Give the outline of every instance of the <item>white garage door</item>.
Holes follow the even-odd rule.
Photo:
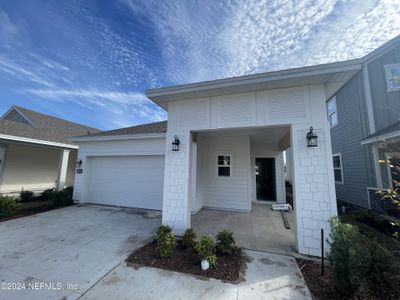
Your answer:
[[[162,210],[162,205],[164,170],[164,156],[111,156],[109,157],[92,157],[89,159],[88,172],[88,192],[87,196],[88,202],[120,206],[143,208]]]

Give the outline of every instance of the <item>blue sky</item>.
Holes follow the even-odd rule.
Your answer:
[[[110,129],[166,119],[167,113],[146,98],[144,91],[149,88],[186,83],[356,58],[362,56],[400,33],[400,1],[352,0],[290,1],[242,1],[238,0],[220,1],[208,0],[196,1],[72,0],[65,1],[39,0],[0,0],[0,115],[14,104],[102,129]]]

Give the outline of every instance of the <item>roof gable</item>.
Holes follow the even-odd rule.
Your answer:
[[[17,107],[13,106],[1,117],[1,119],[24,124],[28,125],[35,126],[33,122],[18,109]]]
[[[0,118],[0,135],[4,135],[3,139],[11,136],[14,137],[19,137],[27,139],[33,139],[45,141],[62,143],[66,144],[70,144],[69,138],[94,133],[101,132],[97,129],[65,120],[40,113],[18,106],[14,106]]]

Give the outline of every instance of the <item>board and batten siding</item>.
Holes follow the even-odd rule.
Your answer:
[[[237,210],[250,212],[251,208],[251,202],[250,191],[251,187],[250,178],[250,138],[247,136],[225,137],[210,137],[200,136],[198,140],[198,177],[197,198],[204,207],[228,210]],[[231,177],[219,177],[217,173],[217,155],[231,155]]]
[[[400,46],[397,46],[371,62],[368,63],[368,71],[374,116],[376,131],[381,130],[399,121],[400,119],[400,91],[387,92],[387,87],[385,71],[384,65],[400,63]]]
[[[116,140],[100,141],[82,142],[78,142],[79,147],[78,158],[82,160],[82,167],[81,165],[82,173],[80,174],[75,174],[74,191],[73,197],[75,202],[87,202],[87,196],[86,194],[88,182],[88,162],[91,157],[122,156],[147,155],[165,155],[165,138],[151,138],[145,139]]]
[[[336,186],[337,199],[362,207],[368,207],[367,188],[369,179],[367,174],[372,174],[371,165],[369,162],[370,156],[367,146],[362,146],[360,141],[367,136],[367,128],[364,98],[362,72],[359,72],[346,84],[336,93],[336,100],[338,124],[331,129],[332,149],[332,153],[340,153],[342,158],[342,167],[344,184],[337,183]]]
[[[22,189],[36,192],[40,192],[46,189],[55,188],[58,174],[61,149],[47,147],[23,145],[17,144],[8,144],[4,146],[6,147],[5,162],[2,171],[2,175],[0,179],[0,193],[19,193]],[[76,152],[71,150],[69,161],[70,165],[68,169],[66,185],[72,185],[75,170]]]

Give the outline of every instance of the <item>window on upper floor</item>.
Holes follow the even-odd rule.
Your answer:
[[[328,118],[331,128],[337,125],[338,123],[337,112],[336,97],[334,97],[327,101],[327,112]]]
[[[385,70],[387,86],[387,91],[390,92],[396,91],[400,91],[400,63],[395,63],[397,64],[389,64],[384,66]]]
[[[343,178],[342,159],[340,152],[339,154],[333,154],[333,160],[334,176],[335,182],[343,184],[344,183]]]
[[[229,155],[218,155],[217,158],[218,176],[221,177],[230,177],[231,175],[231,156]]]

